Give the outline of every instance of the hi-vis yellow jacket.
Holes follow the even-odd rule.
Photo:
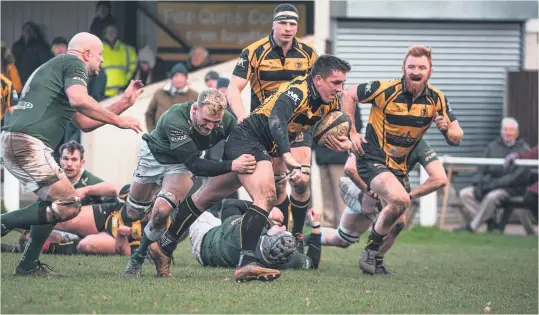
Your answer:
[[[103,56],[104,60],[102,64],[102,67],[105,72],[107,79],[105,94],[108,98],[116,95],[119,93],[119,89],[125,88],[136,70],[137,64],[137,57],[135,49],[127,44],[120,41],[121,40],[117,40],[112,48],[108,43],[103,42]]]

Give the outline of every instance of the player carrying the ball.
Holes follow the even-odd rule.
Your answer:
[[[210,178],[207,183],[191,196],[187,197],[179,206],[172,225],[158,243],[163,252],[170,257],[178,242],[179,237],[187,231],[191,225],[202,212],[229,195],[243,185],[253,200],[241,223],[241,255],[234,277],[237,281],[260,280],[267,281],[277,279],[280,275],[279,270],[266,268],[258,262],[255,256],[255,248],[264,227],[268,221],[268,213],[276,204],[276,191],[274,177],[275,169],[284,171],[289,170],[290,180],[301,180],[305,174],[301,172],[301,166],[290,153],[290,144],[298,134],[308,129],[330,112],[340,110],[340,97],[347,74],[351,69],[348,62],[331,55],[323,55],[316,60],[310,73],[281,86],[275,94],[243,121],[234,127],[225,145],[224,159],[232,160],[243,154],[252,154],[257,162],[255,171],[251,174],[240,174],[230,173]],[[347,136],[337,137],[332,135],[327,137],[326,146],[337,151],[347,151],[350,147],[350,142]],[[160,270],[161,266],[156,265],[156,269]]]
[[[449,145],[457,146],[462,142],[463,133],[444,94],[427,82],[432,73],[432,65],[431,50],[423,46],[413,46],[408,49],[403,62],[403,77],[392,81],[379,80],[349,87],[344,94],[344,110],[354,119],[356,103],[372,103],[372,107],[366,131],[366,140],[356,132],[353,123],[350,136],[352,143],[352,150],[357,156],[357,170],[361,178],[367,185],[367,191],[371,190],[387,203],[379,215],[371,230],[366,247],[362,251],[360,259],[360,268],[367,273],[375,274],[381,246],[384,238],[394,225],[404,221],[404,214],[414,196],[409,193],[408,176],[408,161],[412,152],[433,121],[444,136]]]

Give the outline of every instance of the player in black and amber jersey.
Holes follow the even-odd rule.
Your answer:
[[[432,65],[431,50],[423,46],[412,46],[406,53],[403,64],[403,77],[392,81],[373,81],[348,88],[344,97],[344,110],[354,118],[356,103],[372,103],[372,107],[366,132],[366,140],[353,129],[351,133],[352,151],[357,154],[357,169],[360,176],[370,189],[387,202],[373,228],[366,246],[361,255],[360,268],[369,274],[374,274],[380,245],[384,237],[395,223],[403,219],[403,215],[412,197],[408,191],[408,169],[407,164],[411,153],[433,121],[444,136],[449,145],[460,145],[463,133],[444,94],[427,82],[432,73]]]
[[[273,269],[265,268],[258,264],[255,257],[255,248],[267,220],[268,212],[276,204],[276,190],[273,172],[286,172],[287,168],[291,171],[289,176],[292,181],[301,181],[308,176],[301,171],[301,165],[295,160],[290,151],[290,143],[296,135],[307,129],[330,112],[340,110],[340,103],[339,99],[350,65],[345,61],[333,56],[327,55],[318,58],[314,64],[310,74],[296,79],[289,83],[281,86],[278,91],[250,116],[234,127],[225,144],[224,159],[228,160],[243,154],[251,154],[257,161],[255,170],[251,175],[230,173],[211,178],[196,192],[187,198],[180,204],[172,225],[164,236],[162,251],[173,251],[177,243],[173,245],[174,235],[183,235],[202,212],[229,195],[243,185],[254,200],[242,221],[241,232],[241,258],[234,276],[237,281],[256,280],[273,280],[280,276],[280,271]],[[348,137],[330,137],[328,147],[337,151],[346,151],[351,147]]]
[[[251,88],[251,111],[254,111],[277,91],[280,85],[291,81],[298,77],[306,75],[310,70],[317,57],[316,51],[309,45],[303,42],[295,36],[297,32],[299,15],[295,6],[285,3],[277,6],[274,11],[272,33],[245,48],[242,52],[235,67],[227,93],[228,100],[239,121],[245,119],[245,114],[240,94],[249,81]],[[288,220],[291,212],[294,223],[291,230],[294,235],[301,234],[305,217],[310,201],[310,183],[309,176],[304,176],[305,180],[291,182],[291,193],[289,198],[286,191],[287,181],[284,174],[275,174],[275,180],[277,184],[277,206],[285,216],[285,225],[289,227]],[[297,135],[290,144],[292,154],[297,162],[303,165],[304,172],[310,174],[312,137],[310,128]]]

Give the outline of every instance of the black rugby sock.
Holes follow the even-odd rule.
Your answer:
[[[305,201],[298,201],[290,195],[290,201],[292,213],[293,223],[292,234],[301,233],[303,232],[303,227],[305,222],[306,216],[310,202],[310,198]]]
[[[188,196],[178,207],[178,209],[171,225],[168,229],[166,233],[159,239],[158,244],[165,253],[169,255],[174,251],[179,241],[179,239],[184,233],[188,231],[190,227],[200,215],[202,212],[195,206],[191,196]]]
[[[242,253],[239,264],[240,267],[250,263],[256,261],[255,257],[247,253],[254,253],[264,227],[268,219],[268,212],[261,208],[255,205],[251,205],[246,213],[243,217],[240,228],[241,230],[241,245]]]
[[[380,245],[383,243],[383,239],[385,235],[378,234],[375,230],[374,225],[374,223],[369,236],[366,247],[365,248],[372,250],[379,250]]]

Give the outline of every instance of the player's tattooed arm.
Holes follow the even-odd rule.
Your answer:
[[[288,128],[288,121],[292,115],[294,109],[302,103],[304,96],[302,91],[297,88],[291,88],[280,95],[276,101],[268,118],[269,128],[273,139],[277,145],[278,154],[282,155],[290,152],[290,146]]]

